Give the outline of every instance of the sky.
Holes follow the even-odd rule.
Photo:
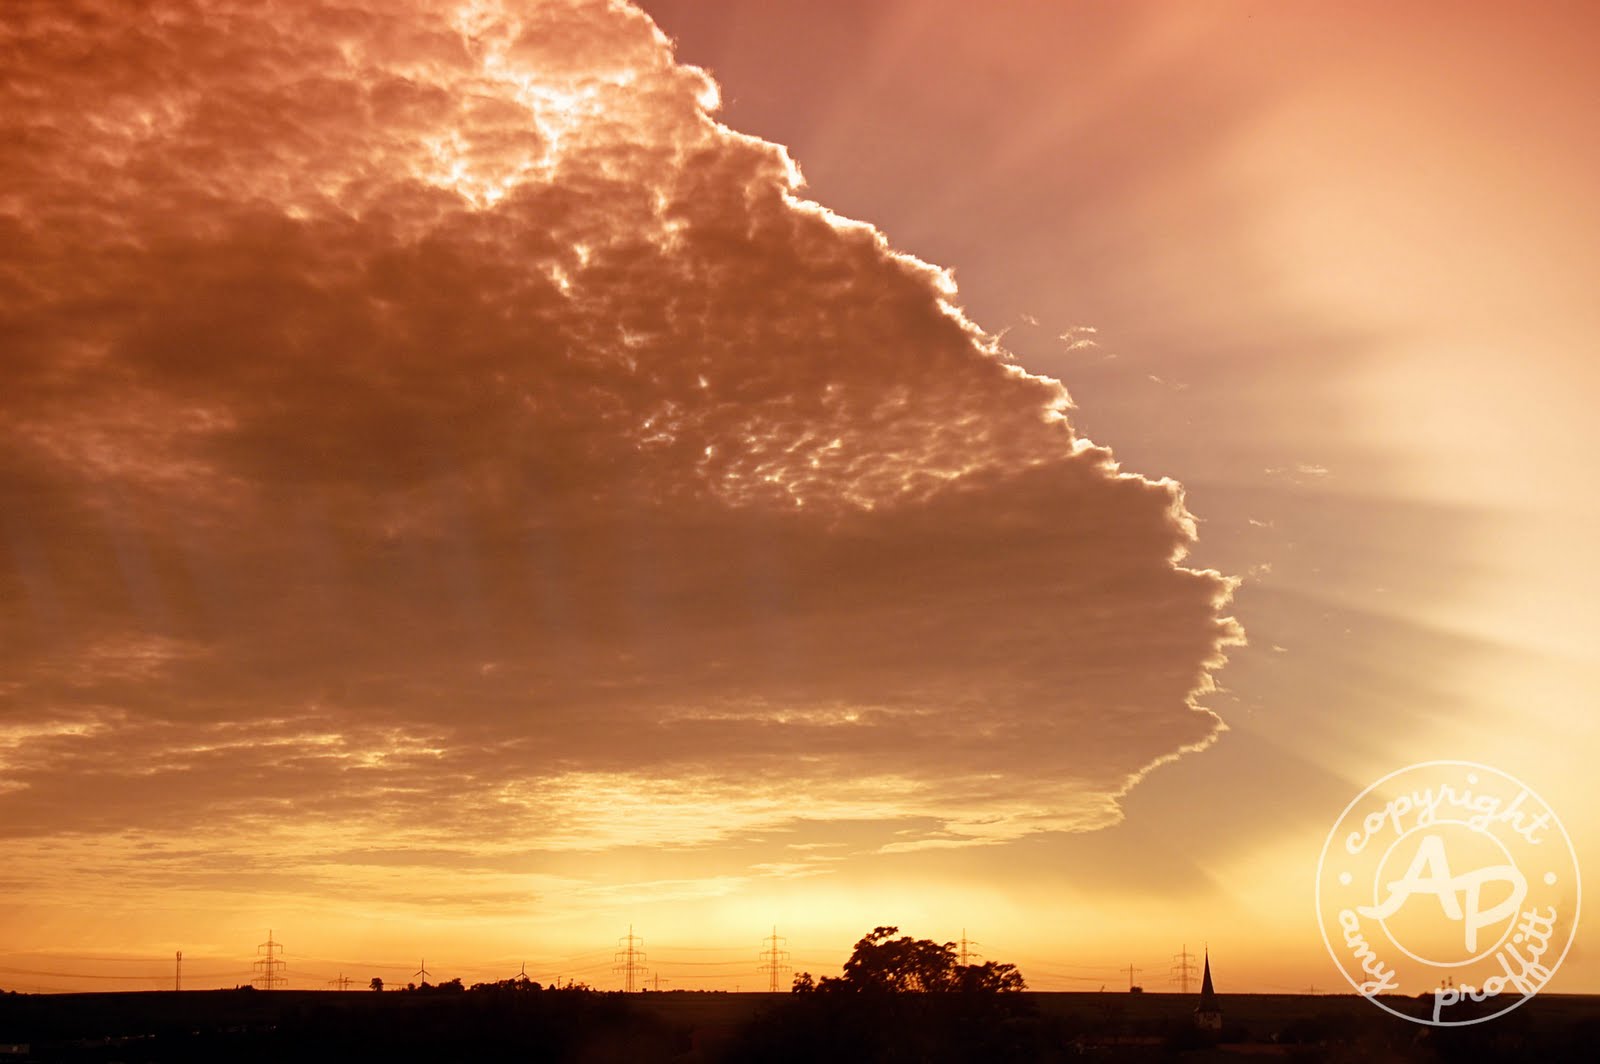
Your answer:
[[[23,1],[0,15],[0,172],[0,870],[0,987],[141,990],[170,984],[177,949],[190,987],[244,983],[269,928],[286,946],[291,986],[412,974],[573,978],[612,987],[615,940],[634,929],[665,989],[755,989],[758,941],[776,926],[799,968],[830,974],[874,925],[947,941],[966,933],[1042,990],[1169,984],[1173,954],[1210,944],[1221,989],[1293,991],[1340,981],[1318,935],[1312,888],[1323,837],[1356,792],[1401,765],[1443,757],[1485,761],[1528,781],[1563,817],[1584,869],[1599,837],[1596,638],[1594,373],[1597,139],[1584,7],[1207,4],[720,2],[113,3]],[[1553,989],[1600,991],[1592,934],[1583,928]]]

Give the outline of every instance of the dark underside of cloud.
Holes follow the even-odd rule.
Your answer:
[[[706,114],[715,93],[639,12],[597,0],[413,5],[12,1],[0,16],[0,360],[0,830],[11,834],[176,829],[203,803],[217,824],[281,814],[378,834],[448,796],[473,811],[440,828],[487,841],[514,829],[529,847],[698,838],[799,817],[933,822],[913,843],[941,844],[1108,823],[1116,795],[1151,764],[1209,740],[1220,725],[1195,703],[1237,629],[1223,614],[1230,582],[1180,565],[1193,530],[1177,486],[1120,472],[1107,451],[1073,436],[1060,384],[1023,373],[960,310],[944,273],[892,250],[880,233],[804,202],[783,149],[723,129]],[[666,781],[697,797],[634,833],[610,797]],[[563,824],[541,807],[558,796],[575,810]]]

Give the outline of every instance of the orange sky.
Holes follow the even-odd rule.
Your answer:
[[[1003,5],[982,17],[958,3],[645,3],[650,16],[597,2],[427,3],[272,13],[253,5],[13,4],[0,21],[6,103],[0,286],[8,397],[0,413],[0,859],[0,987],[101,989],[164,986],[179,948],[192,986],[241,983],[269,926],[286,944],[294,986],[410,973],[565,976],[613,986],[612,942],[633,925],[666,987],[754,987],[757,940],[777,923],[800,967],[830,973],[874,924],[952,940],[964,929],[1042,989],[1094,989],[1131,961],[1158,990],[1179,947],[1210,941],[1227,990],[1335,985],[1311,907],[1316,857],[1332,819],[1366,783],[1409,761],[1464,756],[1523,777],[1562,813],[1582,860],[1596,844],[1594,587],[1591,419],[1596,150],[1583,9],[1290,9],[1273,5]],[[1585,931],[1554,989],[1600,990]]]

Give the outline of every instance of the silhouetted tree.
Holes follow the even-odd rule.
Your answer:
[[[938,944],[930,940],[915,940],[907,936],[893,939],[899,928],[880,926],[856,943],[852,954],[845,964],[842,976],[836,979],[825,978],[822,985],[828,989],[860,992],[883,991],[928,991],[949,989],[953,983],[956,960],[953,943]]]
[[[970,993],[995,993],[1020,991],[1026,988],[1024,980],[1016,965],[986,962],[981,965],[956,966],[957,990]]]
[[[907,936],[894,938],[899,928],[879,926],[857,943],[839,978],[822,978],[818,989],[833,992],[950,992],[993,993],[1019,991],[1025,988],[1023,977],[1014,965],[989,962],[982,965],[960,965],[954,943],[936,943],[930,940],[915,940]]]
[[[897,927],[877,927],[857,943],[840,976],[814,981],[808,972],[795,975],[791,996],[773,1003],[743,1029],[725,1056],[729,1064],[771,1064],[842,1060],[865,1064],[965,1064],[974,1060],[992,1064],[1031,1064],[1052,1058],[1053,1028],[1041,1021],[1031,1000],[1019,992],[1025,985],[1021,973],[1011,964],[961,965],[955,945],[901,936]]]
[[[369,985],[371,990],[381,992],[384,988],[384,981],[379,977],[373,977]]]
[[[538,982],[520,974],[517,976],[492,982],[481,982],[470,985],[469,990],[479,992],[536,992],[542,990],[542,985]]]

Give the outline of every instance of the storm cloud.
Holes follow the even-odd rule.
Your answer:
[[[808,202],[785,150],[718,125],[715,89],[637,9],[604,0],[392,4],[13,0],[0,18],[0,601],[0,832],[15,837],[178,833],[203,808],[213,851],[247,827],[320,824],[344,841],[558,850],[698,842],[808,819],[916,825],[883,838],[894,846],[953,845],[1113,823],[1117,796],[1154,764],[1211,741],[1221,724],[1200,702],[1238,629],[1224,614],[1233,583],[1181,564],[1194,532],[1179,485],[1122,472],[1109,451],[1074,434],[1062,384],[1024,372],[961,310],[950,274],[894,250],[883,233]]]

